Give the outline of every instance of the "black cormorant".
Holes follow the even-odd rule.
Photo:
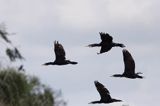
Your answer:
[[[113,40],[112,36],[111,36],[107,33],[101,32],[99,33],[101,37],[101,42],[97,44],[98,43],[93,44],[89,44],[88,47],[101,47],[100,53],[97,54],[100,54],[105,52],[109,52],[107,51],[111,50],[112,47],[123,47],[121,48],[125,47],[125,45],[120,43],[114,43]]]
[[[122,74],[116,74],[112,76],[115,77],[124,77],[133,79],[138,78],[144,78],[138,74],[143,74],[141,72],[135,73],[135,62],[133,58],[129,52],[128,50],[124,49],[122,50],[123,54],[124,68],[124,73]]]
[[[57,41],[55,41],[54,44],[54,48],[55,56],[56,58],[54,62],[48,62],[42,65],[63,65],[72,64],[76,64],[78,63],[73,61],[67,60],[66,61],[65,55],[65,51],[62,45]]]
[[[96,85],[97,90],[99,93],[101,98],[100,101],[96,101],[90,102],[90,104],[103,103],[108,103],[117,102],[121,102],[122,100],[113,99],[110,95],[110,93],[106,87],[105,89],[105,86],[99,82],[98,81],[94,81],[95,87]]]

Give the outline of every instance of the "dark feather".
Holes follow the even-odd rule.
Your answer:
[[[135,73],[135,62],[132,56],[129,52],[129,51],[125,49],[124,48],[122,52],[123,52],[124,69],[124,73],[122,74],[114,74],[113,77],[124,77],[133,79],[137,78],[141,78],[142,80],[143,76],[138,75],[142,73],[139,73],[141,72]]]
[[[60,42],[56,41],[54,43],[54,48],[56,59],[56,61],[64,61],[66,59],[65,56],[65,51],[62,45],[58,43]]]
[[[131,75],[135,74],[135,62],[133,58],[129,52],[128,50],[124,49],[123,50],[123,59],[125,68],[124,69],[124,74],[127,75]]]
[[[101,98],[100,101],[96,101],[90,102],[91,104],[100,103],[110,103],[115,102],[119,102],[122,100],[119,100],[111,98],[110,94],[108,90],[104,85],[97,81],[94,82],[94,83],[96,87],[98,92],[99,92]]]
[[[106,87],[105,89],[105,86],[97,81],[94,82],[98,92],[99,92],[99,93],[101,97],[101,101],[110,101],[111,99],[110,93]]]
[[[54,62],[49,62],[42,64],[45,65],[62,65],[73,64],[73,65],[78,63],[73,61],[67,60],[66,61],[65,55],[65,51],[62,45],[57,41],[55,41],[54,44],[54,48],[55,56],[56,58]]]
[[[125,47],[124,44],[118,43],[114,43],[113,40],[112,35],[111,37],[108,33],[100,32],[99,33],[101,38],[101,42],[99,43],[89,44],[88,47],[101,47],[100,52],[98,54],[104,53],[109,51],[109,49],[110,51],[112,47],[123,47],[121,48]]]
[[[101,32],[99,33],[101,38],[102,42],[106,42],[111,43],[113,39],[112,36],[111,36],[107,33]]]

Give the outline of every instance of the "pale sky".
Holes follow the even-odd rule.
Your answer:
[[[160,86],[159,82],[160,68],[159,60],[160,54],[159,42],[160,38],[159,34],[160,32],[160,12],[159,14],[160,6],[160,0],[0,0],[0,22],[4,22],[7,26],[7,30],[10,32],[14,32],[17,34],[9,37],[20,50],[26,59],[27,60],[22,62],[25,66],[27,74],[38,76],[42,82],[56,90],[62,90],[63,98],[68,102],[68,106],[92,106],[89,102],[100,99],[97,91],[94,85],[94,81],[97,80],[106,86],[109,90],[113,98],[120,99],[125,102],[119,103],[93,105],[94,106],[123,106],[127,105],[132,106],[156,106],[159,104],[160,92],[159,93]],[[124,43],[132,55],[135,60],[136,66],[136,72],[142,72],[145,79],[138,79],[114,78],[109,76],[114,74],[123,73],[124,69],[122,50],[121,48],[114,48],[106,54],[96,55],[100,48],[88,48],[84,46],[93,43],[100,42],[99,32],[108,32],[113,37],[115,42]],[[41,65],[44,63],[50,61],[54,61],[55,57],[54,52],[53,43],[56,39],[64,46],[66,53],[66,58],[72,60],[77,61],[79,65],[53,66],[49,66],[47,67]]]

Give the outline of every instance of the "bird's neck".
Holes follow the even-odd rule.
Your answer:
[[[124,75],[118,74],[114,74],[113,77],[122,77]]]
[[[90,104],[103,103],[100,101],[92,101],[94,102],[90,102]]]
[[[48,62],[43,65],[55,65],[55,63],[53,62]]]

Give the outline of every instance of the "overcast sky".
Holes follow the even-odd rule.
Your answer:
[[[135,106],[158,106],[160,95],[159,89],[160,89],[159,79],[160,71],[160,64],[159,60],[160,56],[160,34],[160,12],[159,14],[160,6],[160,0],[0,0],[0,22],[4,22],[7,26],[9,32],[14,32],[17,34],[9,37],[13,42],[19,48],[26,59],[23,63],[28,74],[38,76],[42,82],[54,89],[58,90],[62,89],[63,97],[68,103],[68,106],[92,106],[89,102],[96,100],[99,100],[99,95],[94,85],[94,81],[97,80],[105,85],[109,90],[113,98],[120,99],[125,102],[119,103],[113,103],[105,106],[120,106],[124,105]],[[100,48],[87,48],[86,45],[93,43],[100,42],[99,32],[107,32],[114,38],[114,42],[124,43],[126,47],[131,53],[136,63],[136,72],[142,72],[145,79],[138,79],[114,78],[109,76],[118,73],[122,73],[124,69],[122,50],[121,48],[114,48],[106,54],[96,55]],[[78,62],[78,65],[54,66],[42,66],[43,63],[50,61],[54,61],[54,55],[53,42],[57,40],[62,43],[66,51],[67,58]],[[92,105],[94,106],[104,106],[104,103],[100,105]]]

